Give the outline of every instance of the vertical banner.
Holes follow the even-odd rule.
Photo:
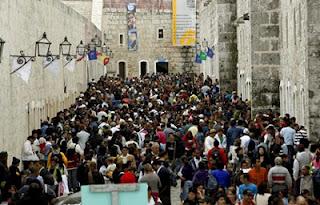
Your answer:
[[[196,42],[196,0],[172,0],[172,8],[173,12],[172,17],[172,42],[173,46],[194,46]]]
[[[136,4],[134,3],[130,3],[127,5],[128,17],[128,50],[131,51],[136,51],[137,49],[137,37],[136,20]]]

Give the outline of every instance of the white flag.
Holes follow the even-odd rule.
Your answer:
[[[76,60],[74,59],[73,59],[69,62],[70,61],[64,61],[64,67],[66,68],[71,72],[73,72],[75,68],[75,64]]]
[[[30,78],[32,66],[32,62],[27,56],[26,59],[29,62],[21,62],[22,64],[17,63],[18,57],[13,57],[12,67],[12,71],[10,72],[14,72],[19,77],[27,83],[28,83],[29,78]]]
[[[60,62],[60,60],[56,59],[52,61],[47,61],[47,58],[44,58],[43,66],[45,70],[46,69],[47,69],[52,73],[57,76],[58,76],[59,72]]]

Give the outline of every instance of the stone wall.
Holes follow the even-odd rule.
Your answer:
[[[237,18],[238,30],[237,28],[238,42],[239,61],[238,68],[238,91],[242,97],[251,100],[253,114],[270,108],[274,110],[279,110],[279,71],[280,63],[279,40],[279,9],[280,0],[270,0],[260,1],[256,0],[246,1],[238,0],[237,3],[238,11]],[[247,22],[242,18],[245,12],[249,14],[250,20]]]
[[[23,143],[30,134],[32,129],[39,128],[41,120],[45,120],[49,117],[53,117],[57,111],[64,109],[74,102],[75,97],[86,88],[88,80],[93,78],[97,79],[102,75],[104,71],[102,67],[92,62],[88,63],[83,61],[76,63],[75,70],[72,72],[62,67],[62,60],[59,60],[59,74],[56,76],[46,69],[43,68],[43,58],[39,57],[32,63],[32,72],[27,84],[15,74],[10,74],[12,62],[10,55],[18,55],[20,50],[24,50],[25,55],[34,55],[35,47],[35,42],[41,38],[43,32],[46,32],[48,39],[52,42],[51,49],[53,54],[59,54],[59,45],[63,40],[65,35],[72,44],[71,54],[75,54],[75,48],[81,40],[87,41],[95,34],[101,35],[99,30],[91,23],[72,9],[66,6],[59,1],[53,0],[2,0],[0,3],[0,37],[6,41],[0,66],[0,80],[1,84],[0,95],[0,121],[1,125],[0,134],[0,138],[1,150],[7,150],[10,156],[20,156]]]
[[[252,59],[251,52],[252,48],[251,33],[251,25],[250,21],[245,21],[234,25],[237,26],[237,47],[238,53],[237,76],[238,95],[244,100],[252,100]],[[245,13],[250,13],[250,1],[244,0],[237,0],[237,19],[241,19]]]
[[[201,72],[214,78],[219,78],[222,90],[227,91],[231,91],[236,89],[237,83],[236,66],[237,62],[236,35],[236,30],[232,22],[236,19],[236,0],[220,0],[216,1],[204,0],[199,4],[199,19],[200,27],[199,25],[200,33],[199,42],[201,43],[204,39],[208,40],[210,46],[214,45],[215,49],[215,55],[213,59],[209,59],[203,62],[200,68]]]
[[[128,51],[127,18],[126,8],[107,8],[105,7],[103,11],[103,20],[102,31],[104,34],[106,44],[110,47],[113,52],[113,57],[108,68],[108,73],[115,74],[113,75],[119,74],[118,66],[120,62],[125,62],[126,66],[126,77],[139,76],[140,74],[140,70],[139,66],[141,61],[147,62],[147,73],[154,73],[156,70],[156,61],[167,61],[169,66],[169,73],[188,71],[190,69],[184,69],[185,67],[186,58],[192,58],[193,54],[180,47],[172,47],[171,32],[172,22],[171,20],[172,14],[171,10],[168,10],[160,12],[141,9],[137,8],[136,19],[136,24],[138,35],[137,43],[138,47],[137,51]],[[158,39],[158,29],[163,29],[164,33],[164,39]],[[123,45],[120,45],[120,34],[122,34],[124,41]]]
[[[309,112],[309,116],[307,116],[309,120],[309,127],[310,139],[314,141],[320,142],[320,132],[319,128],[320,124],[320,114],[319,110],[320,104],[320,89],[319,85],[320,73],[320,22],[319,23],[320,15],[320,1],[307,0],[307,13],[303,13],[303,15],[307,15],[307,25],[308,25],[307,29],[308,33],[306,37],[308,40],[307,48],[308,62],[308,70],[307,75],[308,81],[308,91],[307,95],[309,100],[308,104]]]
[[[91,20],[92,14],[92,0],[62,0],[63,3],[72,8],[80,14],[90,20]]]
[[[304,125],[307,129],[311,140],[317,142],[320,138],[320,130],[319,132],[320,119],[319,108],[320,104],[319,83],[320,73],[319,69],[320,65],[320,24],[319,20],[320,16],[320,2],[311,0],[283,0],[281,3],[281,69],[280,76],[281,82],[279,87],[281,103],[281,114],[288,113],[293,116],[296,116],[298,123]]]
[[[298,123],[308,126],[308,117],[309,113],[307,105],[308,105],[308,99],[307,92],[309,88],[308,83],[308,55],[307,51],[308,45],[308,32],[307,5],[306,1],[296,0],[291,1],[285,0],[281,2],[281,44],[280,42],[281,50],[281,56],[280,85],[279,90],[280,94],[281,114],[289,113],[290,114],[297,117]]]

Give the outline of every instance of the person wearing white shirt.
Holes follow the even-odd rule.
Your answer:
[[[101,111],[100,110],[97,114],[98,122],[100,122],[103,116],[106,118],[108,117],[107,113],[106,113],[104,108],[102,108]]]
[[[76,134],[76,135],[79,139],[78,145],[79,144],[82,150],[85,150],[86,144],[86,143],[88,140],[90,135],[89,133],[85,131],[85,129],[83,125],[81,125],[81,131]]]
[[[214,137],[216,133],[216,130],[215,129],[211,129],[209,132],[209,134],[205,139],[204,146],[205,144],[205,149],[204,154],[207,155],[209,150],[211,150],[214,146]]]
[[[241,138],[240,136],[241,143],[241,147],[245,150],[246,153],[247,151],[250,140],[251,139],[249,135],[250,133],[248,129],[246,127],[243,131],[243,135],[244,134]]]
[[[219,147],[225,149],[227,148],[227,140],[226,135],[223,134],[223,129],[221,128],[217,131],[219,132],[215,135],[214,139],[218,141],[219,143]]]
[[[28,168],[31,161],[38,161],[39,159],[35,152],[34,151],[32,147],[32,145],[35,140],[36,139],[32,136],[29,136],[25,142],[23,146],[22,154],[22,158],[24,169],[26,169]]]

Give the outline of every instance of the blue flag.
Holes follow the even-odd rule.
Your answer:
[[[195,62],[199,64],[203,63],[202,62],[202,61],[199,54],[196,54],[196,57]]]
[[[91,60],[97,60],[97,55],[96,51],[90,51],[88,54],[88,59]]]
[[[213,58],[214,54],[213,49],[212,48],[208,48],[207,55],[209,58]]]

